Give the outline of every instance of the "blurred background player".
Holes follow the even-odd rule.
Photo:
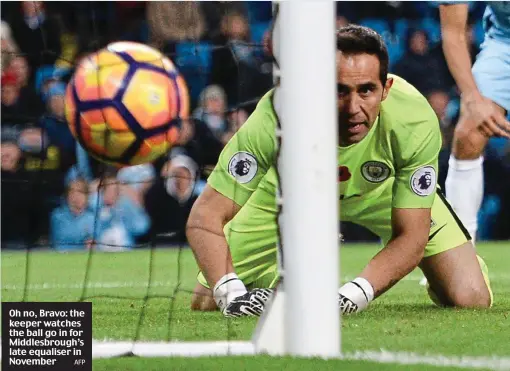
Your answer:
[[[448,172],[445,184],[446,194],[456,212],[468,230],[474,242],[476,238],[478,225],[477,216],[481,206],[484,192],[483,153],[491,137],[503,137],[510,138],[510,122],[505,119],[510,110],[510,1],[499,1],[488,4],[483,19],[485,34],[484,42],[472,68],[466,30],[467,28],[469,3],[446,3],[440,5],[440,17],[442,32],[442,45],[449,68],[461,93],[461,108],[460,117],[454,132]]]

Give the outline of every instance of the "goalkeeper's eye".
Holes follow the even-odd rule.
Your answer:
[[[358,89],[358,93],[362,96],[366,96],[373,92],[374,91],[376,87],[372,84],[364,84]]]
[[[338,97],[342,97],[350,93],[350,89],[346,86],[339,84],[337,86],[337,93]]]

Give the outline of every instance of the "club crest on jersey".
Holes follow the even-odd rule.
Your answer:
[[[231,158],[228,165],[228,171],[238,182],[242,184],[250,182],[255,176],[258,170],[258,164],[254,156],[247,152],[236,152]]]
[[[420,196],[427,196],[431,194],[435,191],[436,185],[436,173],[435,169],[431,166],[425,166],[416,170],[411,177],[410,185],[414,193]]]
[[[377,161],[368,161],[363,164],[361,168],[361,172],[364,178],[368,181],[374,183],[378,183],[382,182],[388,178],[390,174],[390,170],[388,166],[384,163]]]

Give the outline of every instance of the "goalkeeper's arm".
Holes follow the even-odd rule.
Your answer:
[[[224,226],[237,214],[241,207],[231,200],[218,192],[207,184],[204,190],[194,204],[189,216],[186,228],[186,235],[198,265],[205,277],[210,287],[213,288],[220,279],[226,275],[234,272],[232,260],[229,249],[223,230]]]
[[[431,212],[430,208],[418,208],[414,209],[392,208],[392,221],[393,237],[388,243],[367,265],[359,277],[341,287],[339,291],[339,305],[344,313],[356,312],[364,309],[372,300],[385,292],[418,266],[423,257],[429,234],[430,228]]]
[[[205,189],[195,203],[189,217],[186,229],[187,237],[196,260],[209,285],[212,289],[214,299],[217,305],[224,315],[233,317],[244,316],[257,316],[262,313],[265,303],[270,297],[272,290],[266,289],[255,289],[248,292],[242,281],[235,274],[232,260],[227,242],[224,235],[223,228],[237,213],[241,207],[206,184]]]

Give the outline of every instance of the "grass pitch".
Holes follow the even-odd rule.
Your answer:
[[[186,248],[144,250],[122,253],[75,252],[71,253],[60,253],[44,251],[18,252],[3,252],[1,261],[2,301],[76,301],[80,299],[93,302],[93,337],[97,339],[154,341],[159,340],[201,341],[208,340],[250,340],[257,319],[249,318],[230,320],[224,319],[218,312],[208,313],[191,312],[188,308],[196,277],[197,270],[191,251]],[[419,271],[413,272],[382,297],[373,302],[365,312],[342,318],[342,349],[347,352],[385,349],[389,351],[451,356],[477,356],[510,357],[510,243],[478,244],[476,248],[488,265],[495,301],[491,310],[441,309],[431,303],[424,288],[417,283],[422,277]],[[327,361],[261,357],[233,357],[188,359],[172,358],[122,358],[94,361],[94,370],[195,370],[199,369],[292,370],[313,368],[319,370],[438,370],[447,368],[419,365],[376,364],[363,361]],[[378,249],[377,245],[344,245],[341,256],[342,281],[354,278]]]

